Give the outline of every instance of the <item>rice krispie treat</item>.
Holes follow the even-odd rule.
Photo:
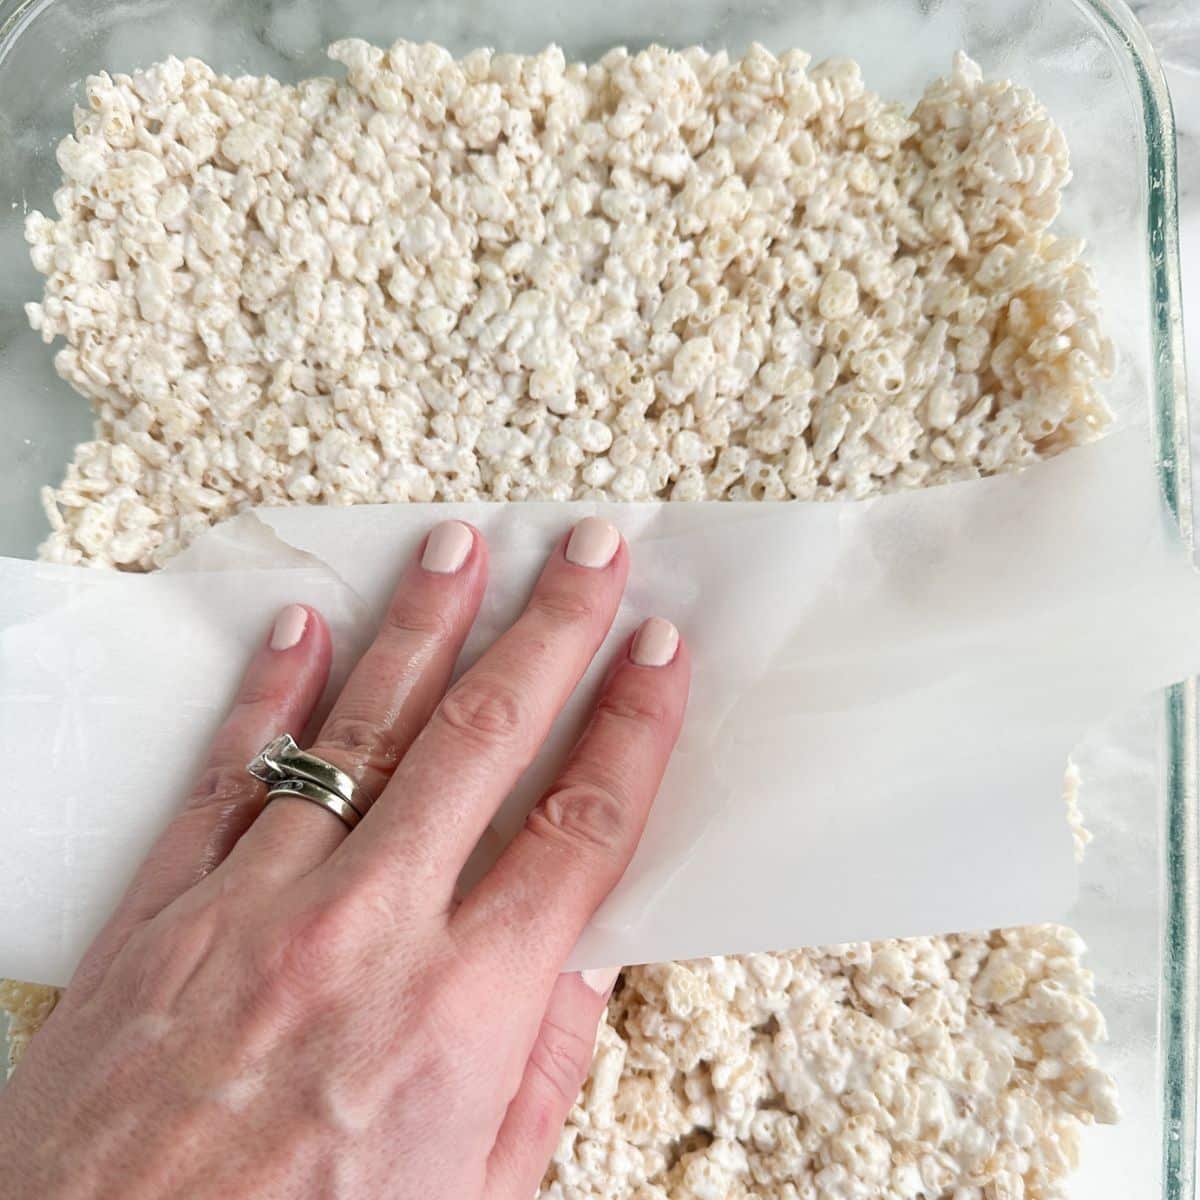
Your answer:
[[[196,60],[169,60],[134,76],[95,75],[60,152],[56,216],[31,215],[26,232],[46,292],[28,316],[47,342],[62,337],[57,370],[93,404],[97,430],[44,501],[53,530],[41,553],[48,560],[146,571],[164,563],[200,531],[250,505],[535,498],[827,500],[925,486],[1017,468],[1095,437],[1108,419],[1094,387],[1112,366],[1080,244],[1049,232],[1070,170],[1062,135],[1030,92],[983,77],[965,56],[908,111],[867,91],[853,61],[811,62],[803,52],[612,51],[595,64],[568,63],[554,46],[531,58],[478,50],[457,61],[441,47],[342,41],[329,48],[346,79],[227,78]],[[1051,926],[630,968],[622,977],[598,1036],[595,1063],[541,1188],[545,1200],[776,1197],[780,1200],[1055,1200],[1077,1156],[1080,1127],[1117,1118],[1112,1082],[1095,1064],[1104,1029],[1076,934]],[[22,1011],[25,1031],[50,1009],[54,991],[9,986],[0,1001]]]

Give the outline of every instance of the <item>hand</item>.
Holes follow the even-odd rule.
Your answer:
[[[588,518],[557,546],[519,619],[448,692],[452,671],[485,589],[488,553],[479,532],[451,521],[435,528],[401,580],[379,635],[353,673],[311,750],[351,774],[376,804],[351,834],[335,815],[302,799],[265,799],[244,765],[279,730],[301,731],[322,690],[330,657],[329,634],[317,612],[286,608],[251,665],[194,792],[160,838],[0,1099],[0,1193],[5,1199],[315,1197],[530,1200],[590,1063],[595,1031],[617,972],[559,973],[590,915],[620,877],[633,852],[683,718],[689,679],[687,651],[666,621],[649,620],[613,662],[592,718],[560,775],[488,875],[459,902],[455,878],[498,805],[527,766],[610,628],[630,568],[627,548],[611,525]]]

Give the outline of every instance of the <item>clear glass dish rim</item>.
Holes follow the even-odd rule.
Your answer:
[[[1198,942],[1200,903],[1198,896],[1196,680],[1173,685],[1165,694],[1164,763],[1166,806],[1163,823],[1165,900],[1161,931],[1160,1030],[1163,1200],[1190,1200],[1195,1195],[1196,1129]],[[1144,29],[1123,0],[1076,0],[1091,10],[1114,43],[1126,50],[1137,79],[1141,101],[1147,172],[1147,246],[1150,284],[1153,406],[1160,488],[1186,542],[1192,539],[1191,463],[1179,261],[1176,137],[1171,101],[1159,60]]]
[[[1200,926],[1197,856],[1197,811],[1196,680],[1170,687],[1165,695],[1165,783],[1167,809],[1163,824],[1166,893],[1162,929],[1160,1032],[1162,1084],[1162,1200],[1190,1200],[1195,1194],[1196,1132],[1198,930]],[[1137,78],[1141,98],[1147,173],[1147,245],[1150,275],[1153,398],[1160,486],[1186,542],[1192,539],[1191,467],[1179,260],[1176,140],[1172,106],[1161,66],[1145,32],[1123,0],[1079,0],[1092,10],[1114,41],[1127,51]]]
[[[1196,1153],[1197,1014],[1200,985],[1200,821],[1197,814],[1196,680],[1189,680],[1166,691],[1164,732],[1166,810],[1163,821],[1165,900],[1162,925],[1160,1040],[1162,1059],[1162,1200],[1190,1200],[1194,1197]],[[1147,246],[1150,283],[1153,405],[1160,487],[1186,541],[1192,538],[1191,468],[1179,261],[1176,144],[1173,111],[1162,68],[1145,31],[1124,0],[1072,0],[1092,14],[1114,44],[1124,50],[1133,66],[1141,100],[1147,176]],[[0,0],[0,65],[24,24],[55,0]]]

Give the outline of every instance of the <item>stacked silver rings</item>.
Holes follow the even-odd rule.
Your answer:
[[[248,765],[247,770],[254,777],[268,785],[267,801],[286,796],[303,799],[325,808],[339,818],[350,830],[355,827],[367,810],[370,801],[350,776],[335,766],[316,756],[300,749],[292,737],[286,733],[273,738]]]

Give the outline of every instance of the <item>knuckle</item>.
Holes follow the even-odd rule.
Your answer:
[[[351,712],[334,710],[325,724],[313,753],[320,757],[329,757],[329,752],[342,759],[340,765],[352,775],[359,775],[368,770],[390,775],[395,769],[403,755],[403,748],[391,728]]]
[[[542,588],[532,596],[529,603],[529,611],[554,625],[572,625],[589,623],[595,618],[598,610],[597,600],[588,590],[573,588]]]
[[[624,724],[631,723],[644,726],[663,725],[668,720],[670,709],[665,697],[656,689],[648,687],[631,687],[607,692],[598,699],[596,708],[597,714],[601,719],[610,719]]]
[[[527,824],[535,835],[565,844],[576,852],[599,853],[608,856],[619,856],[628,839],[630,823],[630,806],[615,792],[595,783],[582,783],[560,787],[549,793],[531,812]]]
[[[228,761],[217,761],[209,764],[198,779],[185,805],[185,812],[200,810],[215,812],[219,816],[231,813],[245,806],[258,792],[258,786],[242,764],[235,765]]]
[[[591,1039],[558,1023],[546,1019],[543,1023],[529,1059],[530,1066],[538,1073],[549,1088],[553,1098],[566,1110],[576,1100],[591,1062],[593,1046]]]
[[[308,1000],[318,1004],[328,997],[345,996],[345,984],[362,956],[363,942],[355,905],[342,901],[329,901],[294,913],[266,930],[256,953],[254,975],[268,1000],[291,1008]]]
[[[140,925],[128,938],[118,959],[125,989],[135,1006],[140,1010],[161,1011],[168,1010],[211,952],[218,924],[212,911],[206,907],[193,912],[174,916],[168,921],[162,916]]]
[[[395,598],[389,607],[385,621],[384,632],[403,635],[416,635],[432,642],[446,642],[452,639],[457,628],[453,613],[443,606],[417,603],[413,598],[405,596]]]
[[[286,693],[286,687],[277,680],[273,681],[253,676],[244,681],[236,697],[235,704],[238,711],[244,713],[268,706],[275,707]]]
[[[275,1006],[298,1012],[341,1010],[348,1002],[357,1003],[376,977],[381,963],[390,971],[413,945],[413,918],[398,900],[386,878],[368,875],[322,889],[319,894],[265,925],[253,951],[251,975],[257,982],[257,992],[265,1007]]]
[[[261,811],[257,798],[254,803],[244,802],[215,803],[206,807],[187,808],[176,816],[156,841],[151,856],[146,860],[129,888],[129,895],[140,898],[179,894],[200,882],[221,864]]]
[[[526,724],[525,704],[517,691],[497,679],[479,678],[462,682],[447,693],[437,711],[440,720],[457,734],[488,744],[501,744],[518,736]]]

